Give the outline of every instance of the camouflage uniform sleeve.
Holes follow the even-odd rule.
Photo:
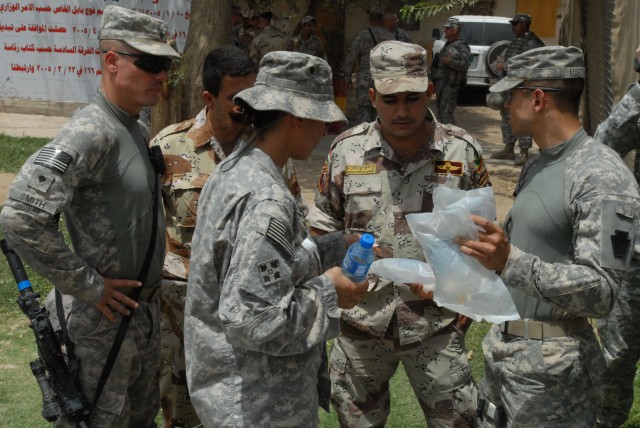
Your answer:
[[[102,276],[67,246],[59,227],[59,217],[72,202],[76,189],[84,182],[100,178],[103,158],[114,143],[105,135],[109,135],[109,123],[86,116],[68,122],[56,138],[30,157],[20,170],[10,190],[9,196],[0,215],[0,222],[7,240],[25,262],[38,273],[49,280],[62,294],[69,294],[95,305],[102,295],[104,283]],[[96,227],[100,227],[100,219],[96,219]]]
[[[456,43],[451,45],[450,49],[455,52],[451,57],[451,60],[447,66],[452,69],[458,71],[463,71],[467,70],[470,64],[470,57],[471,59],[470,49],[466,42],[459,40]]]
[[[245,211],[239,223],[234,252],[231,258],[229,270],[221,290],[220,314],[227,341],[232,345],[273,355],[288,355],[304,353],[337,335],[340,312],[337,305],[337,295],[331,279],[325,275],[309,278],[309,272],[320,271],[316,254],[303,245],[292,245],[291,240],[282,238],[293,236],[289,226],[291,214],[281,200],[270,199],[258,202],[253,209]]]
[[[351,74],[353,73],[359,57],[360,46],[362,42],[363,37],[363,33],[359,33],[356,37],[352,42],[348,52],[345,58],[341,71],[345,78],[350,79]]]
[[[608,117],[598,127],[594,136],[595,140],[608,146],[614,149],[621,157],[625,157],[630,151],[640,148],[640,83],[635,83],[623,98],[613,109]]]
[[[332,148],[324,164],[319,178],[315,196],[314,206],[310,210],[307,220],[311,227],[328,232],[340,231],[344,230],[344,196],[341,186],[343,174],[334,168],[334,161],[338,155]],[[337,172],[338,176],[334,176]]]
[[[611,174],[602,169],[580,165],[581,175],[575,180],[565,182],[569,196],[568,212],[573,228],[573,247],[567,263],[549,263],[512,245],[510,254],[501,275],[505,283],[527,294],[543,300],[573,316],[600,318],[606,316],[610,311],[618,293],[620,284],[626,275],[632,255],[638,223],[639,201],[636,188],[630,175]],[[619,235],[629,238],[629,244],[623,254],[615,254],[612,243]],[[607,164],[604,154],[602,162]]]

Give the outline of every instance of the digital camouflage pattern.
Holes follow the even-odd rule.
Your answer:
[[[251,44],[249,52],[250,57],[252,58],[256,65],[260,65],[261,60],[267,53],[275,51],[283,51],[288,49],[289,39],[284,33],[268,24],[259,34],[258,34],[253,38]]]
[[[374,121],[377,115],[375,109],[371,104],[369,96],[369,89],[374,87],[370,71],[370,52],[376,45],[384,41],[394,40],[394,35],[381,26],[371,26],[357,35],[352,42],[348,51],[341,69],[341,73],[350,82],[351,76],[357,66],[356,83],[356,100],[358,107],[358,122],[370,122]]]
[[[505,52],[505,61],[515,56],[532,49],[543,47],[544,43],[536,36],[534,32],[529,31],[523,35],[518,37],[509,44]],[[514,137],[511,132],[510,117],[509,111],[503,107],[500,109],[501,119],[501,131],[504,144],[515,143],[516,139],[521,150],[529,150],[532,146],[532,138],[529,136]],[[523,20],[527,19],[517,14],[514,19]],[[508,70],[508,62],[505,66],[505,70]]]
[[[334,101],[331,69],[327,62],[318,57],[297,52],[284,52],[280,51],[267,54],[261,62],[254,86],[238,93],[236,97],[244,101],[251,107],[259,111],[277,110],[289,113],[299,118],[311,119],[329,123],[347,120],[344,115]]]
[[[603,390],[598,409],[598,420],[602,427],[618,427],[627,419],[633,402],[633,386],[637,362],[640,357],[640,337],[637,332],[640,321],[640,264],[635,253],[630,273],[621,286],[618,298],[610,315],[598,321],[598,331],[607,366],[601,381]],[[636,81],[622,99],[613,109],[608,118],[599,125],[594,136],[595,140],[607,145],[624,157],[631,151],[640,148],[640,85]],[[640,181],[640,151],[636,151],[634,174],[636,181]]]
[[[147,131],[136,118],[117,108],[100,93],[91,103],[75,114],[63,127],[56,137],[28,159],[18,174],[0,216],[5,238],[28,265],[51,282],[62,294],[67,295],[66,313],[69,333],[81,362],[81,381],[84,394],[91,399],[119,323],[110,323],[95,306],[103,294],[103,277],[136,279],[148,248],[152,231],[154,183],[157,179],[147,153]],[[159,338],[158,305],[154,302],[141,302],[135,313],[121,351],[91,419],[91,427],[120,426],[150,426],[159,410],[157,375],[159,367]],[[165,244],[164,235],[158,232],[145,287],[159,286]],[[60,215],[64,215],[73,248],[67,246],[58,224]],[[157,226],[159,231],[164,230],[164,221],[160,213]],[[56,426],[76,426],[61,418]],[[145,406],[133,406],[139,399]]]
[[[187,386],[183,329],[185,300],[192,240],[197,220],[197,211],[200,194],[210,174],[221,161],[233,151],[236,146],[224,147],[213,137],[206,115],[206,109],[202,109],[196,118],[166,127],[153,140],[150,145],[161,147],[164,157],[166,170],[162,178],[164,204],[167,228],[167,252],[164,262],[161,296],[161,327],[162,361],[160,383],[161,404],[164,420],[169,421],[176,427],[193,427],[201,424],[191,404]],[[282,172],[292,194],[303,212],[307,207],[299,202],[303,200],[295,169],[289,161]],[[239,138],[240,144],[250,139],[252,132],[250,128]]]
[[[295,37],[290,40],[288,50],[296,52],[300,52],[319,57],[327,61],[327,56],[323,45],[321,41],[317,36],[313,35],[309,36],[309,38],[305,39],[300,35]]]
[[[160,19],[154,18],[146,14],[122,7],[113,5],[107,5],[104,9],[101,20],[100,29],[98,36],[98,40],[119,40],[142,52],[152,55],[172,57],[178,59],[182,57],[168,44],[169,29],[167,23]]]
[[[455,124],[454,112],[457,105],[457,99],[460,89],[466,80],[466,74],[471,62],[471,54],[470,49],[467,43],[461,39],[457,39],[452,41],[447,41],[442,49],[438,54],[437,60],[433,65],[431,72],[431,77],[436,88],[436,100],[438,120],[443,123],[451,124]],[[444,64],[443,59],[445,56],[450,58],[449,64]]]
[[[321,273],[319,256],[312,245],[303,245],[306,234],[304,223],[279,169],[265,153],[249,145],[241,154],[237,152],[218,166],[204,188],[200,199],[199,218],[195,231],[186,306],[185,337],[187,372],[193,404],[207,427],[235,426],[239,427],[270,426],[318,426],[318,373],[325,341],[337,335],[339,316],[336,292],[330,279]]]
[[[344,349],[331,353],[332,400],[344,422],[354,426],[372,418],[382,424],[388,413],[388,381],[392,367],[402,360],[413,385],[430,385],[418,393],[430,426],[444,426],[461,417],[471,427],[475,408],[475,386],[468,372],[463,340],[449,328],[457,314],[438,306],[431,300],[423,300],[412,293],[407,286],[376,278],[375,285],[355,308],[342,311],[341,335],[334,343],[334,349]],[[430,112],[435,125],[433,135],[425,136],[430,148],[411,163],[403,165],[381,134],[378,123],[365,123],[343,133],[334,142],[319,179],[314,208],[306,218],[312,227],[329,232],[343,230],[347,233],[372,233],[384,256],[426,260],[421,246],[411,234],[405,218],[406,214],[431,211],[433,207],[432,193],[437,185],[466,190],[490,185],[480,146],[473,137],[461,128],[437,123]],[[357,376],[366,372],[369,376],[365,386],[358,386]],[[452,366],[454,373],[436,382],[435,377],[444,372],[449,373]],[[445,415],[440,413],[442,408],[455,409]],[[367,400],[361,394],[364,387],[369,394]],[[428,357],[437,353],[437,362]],[[445,389],[449,395],[443,399]]]
[[[582,318],[600,318],[606,316],[613,306],[621,283],[629,268],[637,230],[640,198],[632,176],[614,151],[593,141],[581,128],[563,144],[546,149],[527,163],[523,169],[516,190],[516,200],[504,223],[512,246],[507,262],[501,273],[522,318],[541,321]],[[539,340],[503,335],[495,325],[483,343],[485,373],[480,396],[505,409],[507,417],[506,427],[532,423],[536,426],[594,426],[599,382],[604,363],[596,338],[591,329],[561,337]],[[485,420],[483,426],[497,426],[491,421]]]

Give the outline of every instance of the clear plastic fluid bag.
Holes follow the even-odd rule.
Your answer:
[[[434,273],[428,263],[417,260],[402,258],[388,258],[374,261],[369,270],[369,274],[374,274],[382,278],[398,283],[413,284],[411,283],[422,284],[425,291],[431,291],[435,290],[436,281]]]
[[[492,271],[485,268],[475,259],[460,252],[458,245],[453,242],[453,237],[460,236],[478,240],[478,229],[471,219],[471,213],[491,219],[495,219],[495,202],[492,187],[465,191],[440,187],[434,191],[434,209],[432,213],[413,214],[407,215],[407,221],[412,232],[423,248],[426,258],[436,276],[436,286],[434,292],[434,301],[441,306],[463,314],[477,321],[484,320],[497,323],[521,318],[506,287],[500,278]]]

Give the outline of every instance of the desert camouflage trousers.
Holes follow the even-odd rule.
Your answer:
[[[602,391],[598,408],[598,421],[604,427],[616,427],[624,423],[628,417],[633,403],[634,381],[636,373],[636,366],[640,356],[640,269],[637,265],[629,273],[621,287],[618,298],[611,313],[608,317],[598,321],[598,330],[607,366],[601,381]]]
[[[382,340],[369,335],[343,322],[339,336],[334,342],[330,357],[330,373],[332,385],[332,404],[337,412],[341,427],[383,427],[390,413],[389,382],[401,361],[430,428],[453,427],[472,427],[476,413],[476,402],[477,390],[471,374],[467,359],[463,335],[451,326],[446,327],[437,334],[417,343],[400,346],[397,336],[397,323],[394,318],[386,335]]]
[[[139,301],[139,307],[134,311],[119,353],[95,408],[91,411],[90,428],[125,427],[156,427],[155,420],[159,410],[158,389],[158,376],[160,361],[159,303],[156,296],[151,302]],[[65,295],[63,299],[70,339],[74,342],[76,354],[80,361],[80,376],[82,390],[86,399],[91,404],[108,354],[114,341],[122,317],[116,313],[116,322],[112,323],[96,307]],[[57,428],[76,428],[77,424],[62,416],[53,424]],[[47,298],[47,305],[51,315],[55,313],[54,299]],[[57,320],[51,322],[57,325]]]
[[[161,350],[160,383],[160,401],[165,428],[194,427],[200,425],[199,419],[192,405],[187,385],[183,329],[184,323],[184,312],[186,297],[187,283],[163,278],[160,299]]]
[[[517,138],[519,148],[522,150],[529,150],[532,146],[532,136],[513,137],[510,122],[510,115],[509,111],[504,108],[500,109],[501,119],[501,129],[503,141],[503,144],[508,144],[515,143]]]
[[[454,113],[457,106],[457,100],[458,94],[462,85],[458,83],[457,84],[445,83],[440,79],[433,83],[436,85],[436,100],[437,112],[436,114],[439,122],[446,124],[455,124],[455,120]]]
[[[487,428],[520,427],[541,428],[577,428],[594,427],[596,419],[597,384],[604,369],[604,360],[593,330],[589,328],[580,333],[571,336],[548,338],[538,340],[503,334],[497,325],[493,325],[483,340],[483,353],[485,360],[485,370],[479,393],[479,407],[483,412],[485,400],[497,406],[503,416],[493,419],[483,414],[478,422],[478,427]]]

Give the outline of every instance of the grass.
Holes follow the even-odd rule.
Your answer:
[[[47,427],[51,426],[40,416],[41,406],[41,395],[29,367],[29,362],[36,358],[36,353],[33,334],[28,325],[28,320],[20,311],[15,301],[18,294],[15,282],[6,262],[2,260],[0,266],[0,348],[0,426],[15,427]],[[402,428],[425,427],[422,413],[404,371],[401,366],[391,382],[392,409],[387,428]],[[48,140],[33,138],[13,138],[0,133],[0,145],[3,154],[0,160],[0,172],[15,173],[29,156],[43,145]],[[489,323],[473,323],[466,335],[467,347],[472,352],[470,362],[474,378],[479,382],[483,373],[483,364],[481,341],[489,327]],[[640,379],[636,374],[635,383],[635,399],[629,420],[624,424],[622,428],[640,428]],[[52,285],[25,266],[35,290],[44,297]],[[338,428],[336,413],[328,414],[320,410],[321,428]]]

